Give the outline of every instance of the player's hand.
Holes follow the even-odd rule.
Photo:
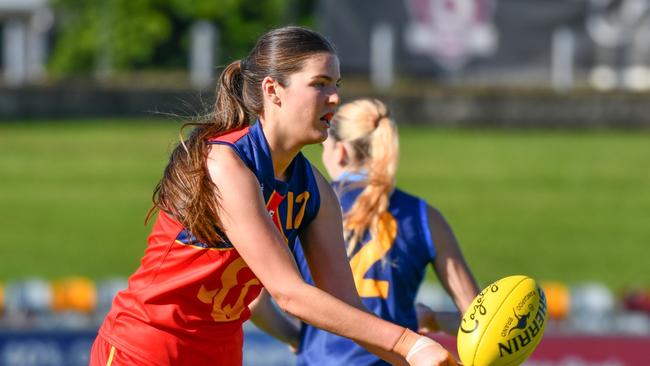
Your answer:
[[[420,335],[406,328],[394,346],[393,351],[402,356],[410,366],[458,366],[453,356],[439,343],[428,337]]]
[[[440,331],[440,327],[436,319],[435,312],[429,307],[421,303],[416,303],[415,307],[418,324],[418,331],[420,334],[424,334],[436,332]]]
[[[439,344],[431,340],[431,342],[420,348],[408,356],[407,360],[410,366],[458,366],[458,364],[455,360],[452,354]]]

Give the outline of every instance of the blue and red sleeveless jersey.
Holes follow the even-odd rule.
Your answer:
[[[380,220],[380,228],[376,239],[371,240],[369,233],[356,247],[349,258],[357,289],[365,307],[382,318],[413,330],[418,329],[414,301],[428,265],[436,255],[429,228],[426,202],[396,188],[390,198],[389,210]],[[301,339],[297,365],[356,365],[389,365],[348,338],[341,337],[314,327],[304,323],[301,333]],[[365,178],[358,175],[349,176],[338,182],[334,182],[333,187],[339,196],[344,213],[349,210],[361,192],[361,188],[353,188],[353,181]],[[306,280],[313,282],[303,253],[298,248],[294,253],[300,269]]]
[[[140,266],[129,279],[128,288],[116,295],[112,308],[100,330],[100,335],[117,348],[148,364],[157,365],[232,365],[241,363],[242,323],[251,316],[247,305],[258,295],[262,285],[227,238],[215,247],[200,242],[174,218],[164,212],[160,212],[148,240],[148,245]],[[275,179],[270,151],[260,122],[252,126],[230,132],[210,140],[210,144],[224,144],[231,147],[258,179],[271,218],[293,250],[299,230],[309,224],[319,209],[319,193],[310,163],[302,154],[298,154],[289,167],[286,182]],[[236,355],[223,355],[225,349],[238,350]]]

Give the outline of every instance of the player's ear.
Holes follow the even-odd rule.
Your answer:
[[[261,84],[262,86],[262,90],[264,99],[269,101],[273,104],[280,106],[281,104],[281,99],[279,93],[280,86],[278,82],[271,77],[267,75],[263,80]]]

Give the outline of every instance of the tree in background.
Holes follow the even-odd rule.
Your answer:
[[[314,0],[106,0],[102,1],[86,0],[52,0],[58,21],[54,39],[54,46],[50,66],[53,75],[62,76],[95,74],[100,77],[107,77],[116,72],[148,68],[165,69],[186,67],[189,41],[188,30],[194,21],[205,20],[215,23],[220,33],[219,54],[226,60],[241,57],[253,44],[258,36],[273,27],[283,24],[311,25]]]
[[[54,0],[54,6],[58,21],[51,63],[51,71],[56,75],[83,74],[96,70],[100,73],[128,69],[137,62],[141,62],[150,58],[156,45],[168,38],[172,31],[171,23],[159,0],[109,0],[103,1],[81,0]]]

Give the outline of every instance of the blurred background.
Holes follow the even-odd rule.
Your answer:
[[[138,266],[150,227],[143,223],[154,190],[183,123],[210,112],[216,78],[226,64],[245,55],[260,34],[284,24],[306,25],[323,33],[336,45],[341,62],[343,102],[366,96],[379,97],[389,105],[400,129],[401,154],[398,185],[425,198],[443,212],[454,229],[473,272],[482,286],[510,274],[526,274],[541,282],[549,300],[549,321],[544,339],[526,365],[650,365],[650,99],[650,1],[642,0],[174,0],[0,0],[0,365],[86,365],[89,347],[115,293],[126,286],[126,278]],[[245,365],[292,365],[293,357],[287,348],[246,324]],[[430,273],[419,298],[434,309],[449,310],[453,305]],[[320,147],[309,147],[305,153],[320,167]],[[439,340],[453,348],[452,337],[439,336]]]

